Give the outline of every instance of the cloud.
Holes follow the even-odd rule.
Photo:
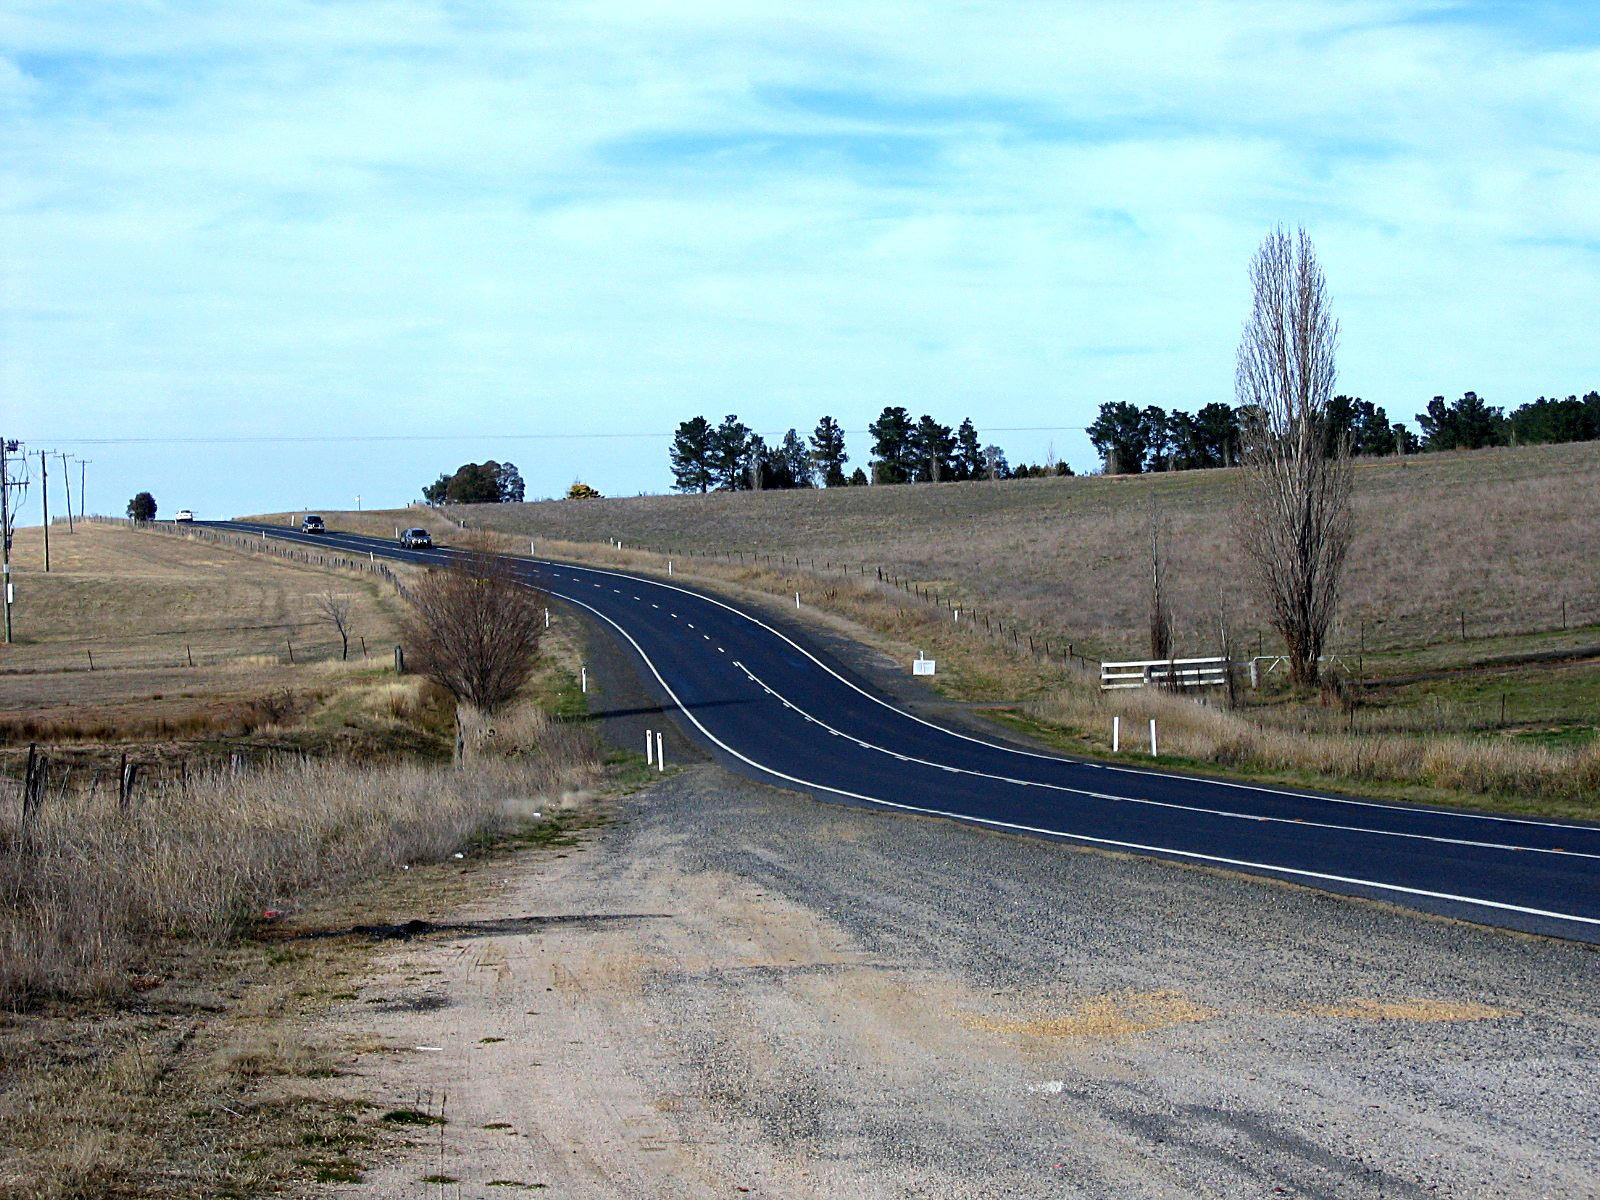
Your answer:
[[[1600,233],[1596,38],[1569,10],[1416,3],[969,5],[729,5],[468,6],[401,3],[227,5],[22,4],[0,17],[0,312],[0,382],[21,432],[53,439],[208,428],[240,434],[303,430],[308,410],[325,430],[665,431],[689,414],[737,411],[762,428],[808,427],[826,410],[858,429],[886,403],[993,426],[1086,423],[1109,398],[1192,407],[1229,396],[1249,253],[1269,225],[1305,221],[1317,239],[1346,331],[1343,384],[1406,416],[1434,392],[1473,388],[1501,403],[1600,385],[1592,328]],[[577,459],[607,492],[664,487],[664,445],[554,449],[529,475],[537,490],[560,491]],[[223,508],[265,507],[285,478],[310,491],[297,459],[259,477],[240,469],[209,485]],[[401,500],[420,485],[399,468],[366,488]],[[1044,436],[1007,446],[1015,459],[1042,455]],[[1087,442],[1060,434],[1057,445],[1088,466]]]

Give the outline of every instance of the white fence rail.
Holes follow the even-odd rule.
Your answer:
[[[1101,664],[1101,690],[1112,690],[1158,686],[1188,688],[1226,685],[1230,669],[1230,661],[1222,657],[1105,662]]]

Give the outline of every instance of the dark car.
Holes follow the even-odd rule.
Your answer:
[[[318,534],[326,532],[326,527],[322,516],[314,514],[308,514],[303,517],[301,525],[301,533]]]
[[[410,549],[429,548],[433,546],[430,534],[426,529],[419,527],[405,529],[400,536],[400,542],[403,547]]]

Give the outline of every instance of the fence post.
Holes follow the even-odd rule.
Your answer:
[[[403,647],[397,643],[394,648],[394,652],[395,674],[402,675],[406,673]]]
[[[24,832],[30,831],[42,804],[45,780],[48,770],[48,759],[38,754],[36,745],[30,744],[26,766],[22,802],[21,824]]]
[[[122,810],[126,812],[130,806],[140,766],[138,762],[128,762],[127,757],[124,753],[122,759],[123,764],[121,773],[119,803]]]

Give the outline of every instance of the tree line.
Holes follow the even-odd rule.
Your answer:
[[[490,460],[483,463],[465,463],[452,474],[441,474],[435,482],[422,488],[422,500],[433,507],[444,504],[518,503],[525,499],[525,483],[516,466],[509,462],[503,463]]]
[[[808,440],[792,428],[773,446],[732,413],[715,426],[700,415],[678,425],[669,453],[675,489],[682,492],[780,489],[1020,478],[1050,474],[1071,475],[1066,463],[1011,466],[998,446],[983,445],[970,417],[954,429],[925,414],[915,421],[905,407],[888,405],[867,429],[872,441],[871,476],[859,465],[846,474],[849,457],[842,428],[832,416],[822,416]]]
[[[1343,445],[1357,458],[1506,445],[1600,440],[1600,391],[1561,400],[1541,397],[1507,414],[1470,391],[1453,403],[1437,395],[1415,419],[1423,434],[1420,438],[1401,422],[1391,422],[1384,408],[1355,396],[1332,396],[1321,419],[1326,454]],[[1241,432],[1253,416],[1248,407],[1212,402],[1193,414],[1122,402],[1103,403],[1087,432],[1107,474],[1133,474],[1235,466],[1240,461]]]

